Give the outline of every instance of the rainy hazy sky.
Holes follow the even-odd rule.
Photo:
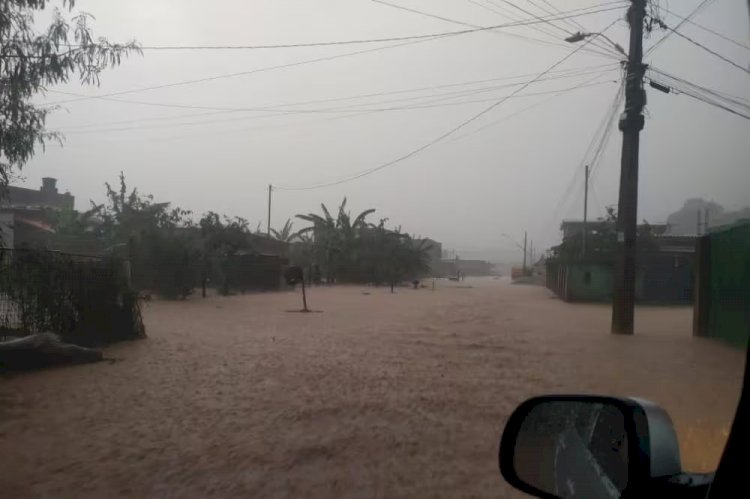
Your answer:
[[[139,103],[91,99],[67,103],[48,120],[49,127],[66,133],[64,148],[50,147],[28,163],[23,172],[26,186],[37,188],[43,176],[58,177],[60,189],[74,193],[78,209],[88,208],[88,199],[104,200],[104,181],[114,182],[122,170],[131,186],[199,214],[211,210],[266,223],[267,185],[303,186],[342,178],[381,165],[421,147],[520,87],[507,84],[527,82],[577,47],[562,41],[566,34],[547,25],[543,34],[527,26],[506,30],[521,37],[485,32],[455,36],[286,68],[116,96]],[[467,256],[501,260],[518,254],[503,233],[522,240],[525,229],[540,248],[557,242],[560,219],[582,217],[583,156],[618,89],[617,59],[580,51],[556,68],[559,78],[534,83],[520,93],[543,93],[506,101],[450,137],[408,159],[369,176],[341,185],[315,190],[274,192],[272,225],[278,227],[298,213],[318,211],[321,202],[334,207],[347,195],[352,212],[376,207],[372,222],[383,216],[412,234],[432,237]],[[462,26],[365,0],[131,0],[124,2],[77,0],[76,9],[95,14],[94,31],[116,42],[135,39],[144,45],[204,45],[283,44],[390,37],[460,30]],[[750,205],[750,122],[682,95],[663,94],[649,88],[646,127],[642,135],[639,218],[660,223],[688,197],[710,198],[730,209]],[[99,95],[263,68],[393,45],[393,43],[236,51],[146,51],[103,74],[100,88],[73,83],[50,90]],[[648,64],[689,81],[749,99],[750,76],[674,35],[647,57]],[[392,0],[398,4],[467,23],[485,26],[509,22],[504,13],[530,18],[501,0]],[[593,175],[590,214],[593,219],[617,201],[621,137],[616,128]],[[693,20],[748,45],[747,1],[715,0]],[[605,33],[627,49],[626,1],[618,9],[575,19],[593,33],[620,19]],[[750,61],[750,51],[687,24],[680,31],[746,67]],[[142,102],[218,108],[279,108],[274,111],[238,111],[212,114],[207,110],[146,105]],[[699,4],[699,0],[660,2],[683,17]],[[599,5],[590,0],[549,0],[563,10]],[[399,93],[391,92],[523,75],[524,77]],[[305,102],[385,92],[382,96],[321,103]],[[513,0],[519,7],[543,15],[528,0]],[[603,83],[557,94],[548,92],[596,82]],[[656,31],[645,42],[646,49],[664,34]],[[51,91],[46,101],[71,99]],[[674,27],[679,20],[665,13],[666,22]],[[576,179],[569,196],[561,203],[565,190]],[[542,43],[522,37],[533,37],[556,43]]]

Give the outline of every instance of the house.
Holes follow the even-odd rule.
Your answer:
[[[37,190],[14,186],[8,186],[7,191],[0,201],[0,205],[4,208],[8,207],[13,208],[49,208],[62,210],[63,209],[73,209],[75,200],[74,196],[67,192],[63,194],[59,193],[57,187],[57,179],[49,177],[42,178],[42,186]]]
[[[42,186],[37,190],[13,186],[8,186],[6,193],[0,200],[0,228],[2,232],[2,241],[5,248],[17,248],[25,246],[34,247],[46,247],[55,231],[52,227],[51,212],[73,209],[75,197],[69,193],[62,194],[58,192],[56,178],[47,177],[42,179]]]
[[[450,277],[458,275],[459,271],[464,276],[487,276],[492,275],[494,265],[490,262],[482,260],[466,260],[456,257],[455,259],[441,260],[439,277]]]
[[[552,257],[546,261],[546,277],[547,287],[567,301],[608,301],[612,299],[614,287],[614,271],[617,258],[617,246],[613,221],[598,221],[585,225],[588,243],[584,252],[583,240],[584,224],[578,221],[565,221],[561,226],[564,238],[562,244],[552,249]],[[674,236],[667,234],[667,224],[643,224],[638,227],[639,246],[637,255],[636,298],[641,303],[691,303],[693,295],[693,276],[696,238],[692,236]]]
[[[566,220],[562,221],[560,228],[562,232],[562,237],[563,241],[575,237],[581,237],[585,229],[587,234],[596,234],[614,230],[614,221],[598,219],[598,220],[585,222],[580,220]],[[645,223],[638,226],[639,232],[648,230],[652,235],[664,235],[668,230],[668,224],[649,224]]]
[[[493,264],[487,261],[481,260],[469,260],[457,259],[454,263],[463,276],[488,276],[492,274]]]

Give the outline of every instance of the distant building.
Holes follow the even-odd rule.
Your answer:
[[[667,224],[639,224],[639,241],[649,242],[638,246],[636,286],[635,294],[638,301],[648,303],[690,303],[693,297],[696,238],[692,236],[677,236],[667,234]],[[547,287],[564,299],[570,301],[607,301],[612,299],[614,287],[614,269],[617,258],[616,247],[611,244],[597,248],[589,247],[584,255],[578,238],[582,238],[584,225],[582,221],[564,221],[561,226],[563,234],[563,243],[553,249],[552,255],[546,262],[546,273]],[[594,234],[607,233],[613,238],[614,228],[612,222],[596,221],[585,225],[592,243]],[[562,251],[565,246],[572,247],[575,251]]]
[[[493,274],[494,270],[494,265],[490,262],[482,260],[467,260],[457,258],[453,259],[443,260],[440,263],[440,273],[437,277],[452,277],[458,275],[459,271],[464,276],[488,276]]]
[[[4,248],[17,248],[23,246],[37,247],[42,246],[47,246],[50,236],[54,234],[50,216],[52,212],[68,209],[73,209],[75,197],[69,193],[59,194],[57,187],[57,182],[56,178],[44,177],[42,181],[42,186],[37,190],[8,185],[6,193],[0,198],[0,226]]]
[[[614,229],[614,222],[603,220],[597,220],[584,222],[580,220],[566,220],[561,223],[560,229],[563,234],[563,240],[578,236],[579,238],[583,233],[585,227],[587,235]],[[668,224],[642,224],[637,227],[639,231],[648,227],[653,235],[661,235],[667,232],[668,228]]]
[[[0,205],[3,209],[10,208],[24,209],[37,208],[66,209],[73,209],[75,197],[69,193],[59,194],[57,187],[57,179],[49,177],[42,178],[42,186],[37,190],[14,186],[8,186],[6,194],[0,199]]]
[[[490,262],[482,260],[468,260],[456,259],[454,263],[458,271],[460,271],[463,276],[488,276],[492,274],[494,265]]]

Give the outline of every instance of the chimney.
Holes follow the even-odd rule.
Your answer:
[[[42,186],[40,192],[57,194],[58,192],[56,185],[57,179],[50,177],[43,177],[42,180]]]

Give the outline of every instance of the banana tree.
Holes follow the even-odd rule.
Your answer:
[[[270,230],[272,236],[277,240],[288,243],[294,242],[298,237],[298,233],[292,232],[293,228],[293,223],[288,218],[284,225],[280,231],[272,228]]]

